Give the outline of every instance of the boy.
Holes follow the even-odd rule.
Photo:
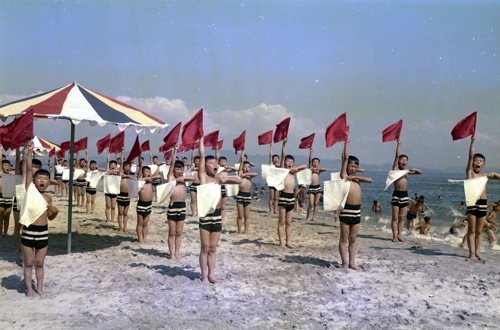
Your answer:
[[[23,179],[28,196],[28,192],[30,185],[34,185],[47,204],[46,209],[36,220],[28,225],[24,225],[21,238],[25,282],[26,286],[26,295],[33,298],[34,294],[32,287],[32,274],[33,266],[35,266],[37,287],[37,293],[43,296],[44,264],[44,260],[47,253],[48,245],[48,220],[52,220],[58,215],[58,209],[52,205],[52,197],[44,192],[49,185],[50,175],[48,171],[42,169],[37,171],[32,176],[32,165],[31,161],[34,142],[30,141],[25,145],[23,166],[26,166],[23,172]],[[32,222],[25,218],[25,212],[21,216],[21,223]]]
[[[219,283],[215,276],[216,250],[222,228],[221,219],[221,201],[219,201],[214,212],[199,219],[199,223],[201,246],[200,255],[199,257],[202,283]],[[231,184],[237,184],[241,183],[241,179],[234,177],[216,177],[218,170],[218,165],[214,156],[207,155],[205,158],[204,139],[202,136],[199,143],[199,153],[200,159],[198,171],[198,179],[201,185],[208,183]]]
[[[310,148],[309,161],[309,168],[311,171],[311,185],[309,186],[308,197],[309,201],[307,210],[306,221],[309,221],[311,210],[314,206],[314,209],[311,221],[315,222],[318,208],[319,201],[323,193],[321,189],[319,176],[322,172],[326,171],[326,168],[319,168],[320,162],[319,158],[312,158],[312,153],[314,149]]]
[[[106,222],[114,222],[115,218],[115,214],[117,194],[113,194],[105,193],[105,199],[106,209],[105,207]],[[118,168],[118,163],[114,160],[110,160],[110,154],[108,149],[107,160],[107,175],[120,175],[120,172]],[[119,162],[123,158],[124,148],[122,148],[122,155]]]
[[[306,165],[302,165],[298,167],[294,168],[294,157],[290,155],[286,155],[285,148],[288,139],[284,138],[282,146],[281,167],[289,170],[289,172],[285,178],[284,183],[284,189],[280,193],[278,201],[279,215],[279,220],[277,229],[279,242],[280,246],[285,246],[292,249],[292,237],[291,222],[295,205],[295,197],[294,193],[295,189],[295,179],[294,174],[306,168]],[[285,228],[286,244],[283,240],[283,226]]]
[[[394,182],[394,190],[391,201],[392,215],[391,227],[393,235],[393,242],[402,242],[406,241],[402,237],[404,220],[406,216],[408,203],[409,200],[407,191],[408,181],[408,175],[422,174],[421,170],[414,168],[410,168],[407,173],[395,181]],[[397,138],[397,145],[395,158],[393,166],[393,170],[404,170],[408,163],[408,156],[404,155],[400,155],[400,150],[401,140]]]
[[[142,188],[140,189],[138,194],[139,198],[136,208],[137,216],[137,225],[136,230],[138,238],[139,243],[142,244],[147,243],[148,225],[152,207],[152,201],[154,197],[152,181],[162,177],[158,175],[151,176],[151,169],[147,166],[142,166],[143,162],[140,156],[138,170],[139,174],[138,179],[140,180],[144,178],[145,182]],[[124,223],[124,232],[126,229],[126,223]],[[126,221],[126,214],[123,220]],[[124,162],[124,168],[126,166]],[[128,212],[128,206],[127,209]]]
[[[122,160],[122,166],[120,170],[121,179],[120,184],[120,192],[116,199],[116,202],[118,206],[118,218],[119,232],[127,233],[128,212],[129,210],[130,200],[128,192],[128,184],[127,179],[136,179],[131,173],[131,162]],[[142,164],[141,159],[140,162]]]
[[[275,210],[278,208],[278,201],[279,193],[275,187],[270,186],[269,189],[270,196],[269,199],[269,213],[273,212],[272,213],[276,214],[279,213]],[[270,143],[269,160],[270,167],[271,166],[279,167],[280,165],[279,156],[275,154],[276,155],[272,155],[272,143]]]
[[[425,216],[424,219],[425,223],[423,225],[420,221],[420,226],[419,226],[415,229],[418,230],[421,235],[428,235],[432,222],[431,218],[429,216]],[[435,234],[431,235],[434,237],[437,235]]]
[[[167,178],[168,182],[176,181],[176,185],[170,199],[167,214],[167,219],[169,228],[168,245],[171,259],[181,259],[179,254],[181,243],[181,238],[186,212],[186,188],[185,181],[194,181],[194,177],[183,177],[184,169],[184,162],[176,160],[175,163],[170,166]],[[178,146],[176,143],[172,159],[175,159],[178,150]]]
[[[257,177],[257,173],[250,173],[251,164],[247,160],[243,161],[244,157],[244,149],[241,151],[240,164],[238,171],[238,175],[241,179],[241,183],[239,185],[239,189],[238,193],[236,197],[237,211],[237,233],[249,234],[249,218],[251,199],[251,193],[252,185],[251,178]],[[243,218],[244,220],[244,228],[242,232]]]
[[[295,192],[295,200],[296,198],[295,207],[295,211],[299,212],[303,211],[305,199],[305,186],[303,185],[299,185],[299,187]]]
[[[0,218],[1,222],[0,225],[2,233],[2,238],[6,238],[8,237],[7,233],[9,228],[10,216],[12,210],[13,198],[12,196],[3,196],[2,179],[2,175],[10,175],[11,163],[7,160],[2,160],[0,178]]]
[[[76,183],[77,205],[83,207],[85,203],[86,191],[86,183],[85,176],[86,178],[86,173],[88,170],[88,163],[86,159],[85,158],[81,158],[78,163],[78,168],[86,172],[82,174],[77,178]],[[85,150],[86,154],[86,158],[88,159],[88,152],[89,151]],[[78,158],[78,153],[77,156]]]
[[[417,218],[417,214],[420,210],[422,213],[424,204],[425,198],[422,194],[416,201],[412,200],[412,204],[406,215],[406,229],[411,233],[415,228],[415,223]],[[419,220],[420,222],[420,217]]]
[[[467,243],[469,250],[469,260],[484,260],[480,254],[480,250],[483,227],[485,224],[487,212],[487,205],[486,186],[478,200],[474,206],[467,206],[467,216],[468,222],[467,239]],[[475,134],[471,138],[468,162],[466,172],[467,179],[487,176],[488,179],[500,180],[500,175],[492,172],[487,174],[480,173],[485,165],[485,158],[482,154],[474,153],[474,148]]]
[[[197,203],[196,198],[197,188],[200,184],[199,180],[198,179],[198,171],[200,160],[200,156],[195,156],[194,158],[194,149],[193,149],[191,157],[192,161],[190,166],[191,174],[195,179],[191,184],[189,188],[190,192],[190,196],[191,202],[190,200],[191,213],[193,217],[197,217],[197,208],[196,210]]]
[[[348,148],[349,142],[349,137],[345,142],[342,157],[342,163],[341,178],[350,181],[350,186],[346,201],[344,208],[340,213],[339,219],[340,227],[339,251],[342,261],[342,268],[346,269],[350,268],[356,270],[363,269],[355,265],[356,243],[357,236],[359,229],[361,217],[361,206],[362,194],[360,182],[369,183],[373,182],[371,178],[356,176],[359,165],[359,160],[353,156],[349,156]],[[346,245],[349,241],[349,260],[347,257]]]
[[[95,207],[96,189],[95,187],[90,187],[90,182],[87,182],[86,191],[86,208],[87,214],[94,214]],[[99,171],[96,160],[92,160],[91,159],[90,164],[88,161],[88,155],[87,158],[87,162],[88,164],[89,163],[89,169],[90,172]]]
[[[374,200],[373,203],[372,207],[372,211],[376,213],[382,213],[382,205],[376,200]]]
[[[219,168],[224,168],[225,170],[219,172],[217,176],[220,177],[226,177],[228,176],[228,172],[231,168],[227,165],[227,158],[223,156],[219,157],[220,153],[220,152],[216,146],[216,161],[218,162]],[[224,226],[225,216],[225,208],[228,197],[227,195],[227,191],[225,185],[221,185],[221,216],[222,226]]]

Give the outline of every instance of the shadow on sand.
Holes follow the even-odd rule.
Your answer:
[[[189,270],[186,270],[179,267],[178,266],[170,267],[163,265],[156,265],[152,266],[142,263],[131,263],[129,267],[143,267],[157,271],[158,273],[162,275],[171,277],[182,276],[186,277],[191,280],[195,280],[200,278],[200,273]]]

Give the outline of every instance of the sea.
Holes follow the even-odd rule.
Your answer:
[[[432,222],[430,233],[436,233],[435,237],[421,235],[415,232],[410,234],[416,238],[437,241],[454,246],[459,246],[466,231],[465,227],[458,229],[458,235],[451,235],[449,230],[453,224],[466,218],[464,210],[459,210],[461,202],[465,202],[465,196],[462,182],[449,182],[449,180],[465,180],[465,173],[446,173],[437,172],[433,173],[425,173],[421,175],[410,175],[408,179],[408,193],[411,198],[416,194],[425,196],[425,202],[433,212],[426,211],[426,215],[431,216]],[[376,228],[387,234],[388,238],[392,236],[391,225],[391,203],[392,191],[384,191],[385,184],[388,172],[363,172],[360,176],[370,177],[374,181],[370,184],[361,183],[363,195],[362,197],[361,226]],[[487,188],[488,203],[500,201],[500,181],[488,180]],[[251,180],[259,189],[264,188],[267,193],[258,195],[266,207],[269,197],[266,181],[259,176]],[[334,221],[334,212],[323,212],[323,206],[320,202],[318,214],[318,220],[327,221]],[[491,249],[496,253],[500,253],[499,239],[495,245],[491,246],[483,239],[482,249]],[[375,199],[382,205],[383,213],[374,213],[371,208]],[[330,179],[330,172],[326,171],[320,175],[322,188],[324,181]],[[252,168],[253,172],[261,173],[259,168]],[[405,228],[405,235],[409,235]],[[486,233],[482,236],[486,239]],[[418,227],[418,217],[416,225]]]

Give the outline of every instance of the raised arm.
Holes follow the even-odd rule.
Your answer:
[[[472,178],[473,174],[473,163],[474,151],[474,147],[475,135],[472,135],[471,137],[471,141],[469,150],[469,154],[467,166],[466,171],[467,178]]]
[[[397,139],[397,144],[395,157],[393,165],[393,170],[397,170],[399,169],[398,162],[400,154],[400,151],[401,139]]]
[[[195,170],[194,155],[194,149],[192,149],[191,158],[190,165],[190,169],[191,171]],[[199,153],[200,155],[200,152]],[[200,157],[201,159],[201,156]]]
[[[20,147],[16,148],[15,165],[15,174],[18,175],[22,175],[22,170],[20,164]]]
[[[200,182],[200,185],[206,183],[205,166],[205,158],[204,141],[204,137],[202,136],[199,141],[199,158],[200,156],[199,166],[197,172],[198,178]],[[194,149],[192,155],[193,156],[194,154]]]
[[[283,168],[285,167],[285,163],[286,149],[287,138],[285,138],[282,143],[281,161],[280,165],[282,169]]]
[[[243,172],[243,166],[244,152],[244,148],[241,152],[240,156],[238,172],[238,175],[240,178]]]
[[[88,149],[85,149],[86,163],[86,167],[85,171],[87,172],[90,171],[90,166],[88,154]]]
[[[32,160],[32,155],[34,144],[32,140],[30,140],[25,144],[24,153],[24,159],[23,163],[25,163],[26,169],[23,179],[25,182],[25,188],[28,189],[28,188],[31,183],[33,179]]]
[[[310,148],[309,157],[308,168],[312,168],[312,155],[313,151],[312,147]]]
[[[169,167],[169,170],[167,176],[167,180],[170,181],[170,180],[173,176],[174,166],[175,168],[175,162],[170,161],[172,162],[171,163]],[[172,156],[172,160],[174,160],[177,154],[178,146],[178,144],[175,144],[174,149]]]
[[[142,169],[143,163],[141,155],[139,155],[138,158],[138,179],[142,179]]]
[[[272,142],[270,143],[269,156],[269,165],[273,165],[272,160]]]
[[[344,146],[342,154],[342,164],[340,176],[343,179],[347,178],[347,174],[348,156],[348,152],[349,138],[344,142]]]

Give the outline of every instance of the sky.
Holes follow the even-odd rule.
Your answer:
[[[350,131],[350,153],[357,156],[362,164],[384,164],[393,162],[396,142],[382,143],[381,131],[403,118],[401,151],[409,156],[409,166],[442,169],[452,166],[466,166],[470,138],[453,142],[450,133],[456,123],[474,111],[478,111],[476,151],[485,154],[487,166],[500,167],[500,33],[500,1],[141,1],[26,1],[0,1],[0,104],[64,86],[75,80],[83,86],[118,99],[153,115],[174,127],[179,121],[186,122],[203,106],[205,133],[220,130],[220,139],[224,139],[224,153],[234,155],[231,142],[246,130],[246,154],[267,154],[270,147],[257,145],[257,136],[272,129],[285,118],[291,117],[287,154],[308,156],[308,150],[298,149],[300,139],[316,132],[312,154],[322,159],[340,159],[342,143],[326,149],[324,134],[326,127],[345,111]],[[69,140],[69,124],[63,121],[37,120],[34,133],[55,143]],[[76,138],[89,136],[90,155],[96,155],[95,142],[109,133],[119,133],[115,126],[95,127],[82,123],[76,127]],[[155,152],[168,131],[158,134],[140,133],[141,142],[149,139]],[[130,150],[135,139],[135,130],[126,129],[126,150]],[[279,153],[282,144],[275,144],[272,153]]]

